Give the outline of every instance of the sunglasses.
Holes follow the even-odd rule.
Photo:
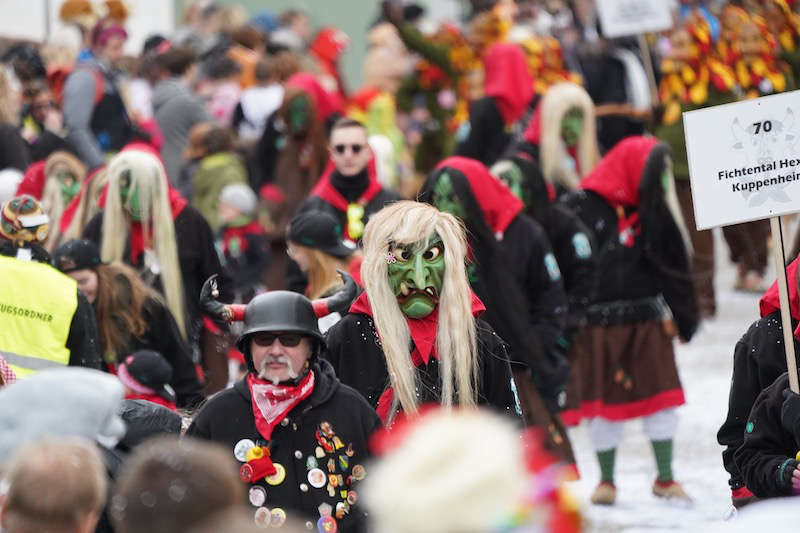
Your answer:
[[[365,145],[359,144],[354,144],[350,145],[344,144],[338,144],[334,146],[335,151],[340,155],[343,155],[346,151],[348,147],[351,149],[354,155],[358,155]]]
[[[264,347],[271,346],[274,342],[277,339],[283,347],[294,347],[298,346],[303,338],[302,335],[294,333],[260,333],[253,337],[254,342],[259,346]]]

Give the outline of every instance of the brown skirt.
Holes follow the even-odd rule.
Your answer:
[[[611,420],[626,420],[649,415],[665,409],[685,404],[685,399],[676,367],[672,340],[665,332],[660,319],[646,322],[603,327],[589,326],[577,336],[570,352],[571,376],[567,391],[568,400],[567,408],[561,415],[567,425],[575,425],[585,418],[602,417]]]

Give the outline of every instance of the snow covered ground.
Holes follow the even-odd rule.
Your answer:
[[[726,414],[734,346],[749,325],[758,315],[758,296],[739,293],[732,290],[735,274],[734,268],[727,259],[727,248],[719,233],[716,239],[717,275],[715,280],[718,312],[716,319],[705,322],[689,345],[676,345],[678,366],[688,403],[679,409],[680,423],[675,445],[674,475],[696,502],[692,508],[682,508],[655,498],[650,491],[656,472],[652,450],[637,421],[626,424],[624,441],[618,451],[616,467],[617,503],[612,507],[592,506],[588,498],[599,480],[599,470],[584,425],[570,431],[582,478],[573,488],[582,501],[582,509],[590,533],[692,532],[710,529],[714,525],[721,525],[725,514],[730,507],[730,493],[721,459],[721,448],[716,441],[716,433]],[[771,267],[766,278],[775,279]]]

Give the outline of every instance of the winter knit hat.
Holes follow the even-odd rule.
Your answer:
[[[86,269],[93,269],[97,266],[103,264],[100,257],[99,249],[95,243],[87,239],[76,239],[67,242],[57,248],[53,255],[53,263],[61,272],[66,273]]]
[[[170,402],[176,402],[175,394],[169,383],[172,378],[173,371],[169,362],[160,353],[150,350],[140,350],[130,355],[119,365],[117,375],[121,382],[135,393],[142,394],[157,395]]]
[[[17,247],[21,247],[29,243],[41,243],[45,241],[49,232],[49,217],[44,212],[39,202],[33,197],[29,195],[20,195],[6,202],[0,211],[0,238],[10,241]]]
[[[255,211],[257,203],[257,198],[254,192],[248,185],[241,183],[233,183],[224,187],[220,193],[219,202],[226,204],[236,209],[241,213],[247,215],[252,215]]]

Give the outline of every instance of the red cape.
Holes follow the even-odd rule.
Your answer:
[[[640,184],[646,163],[651,151],[659,142],[657,138],[638,136],[633,136],[625,139],[616,145],[580,183],[581,189],[593,191],[602,197],[613,207],[621,206],[626,207],[637,207],[639,203]]]
[[[533,79],[530,73],[524,53],[517,45],[510,43],[496,43],[489,48],[484,57],[485,79],[485,94],[494,98],[506,125],[512,124],[522,117],[533,96]]]
[[[300,72],[291,76],[287,82],[287,86],[300,89],[308,93],[313,100],[322,122],[325,122],[332,113],[341,111],[342,105],[340,97],[336,94],[331,93],[325,90],[313,74],[306,72]]]
[[[476,160],[458,156],[445,158],[436,168],[438,169],[451,168],[464,174],[488,225],[496,235],[504,233],[510,223],[524,208],[523,202],[516,197],[504,183],[491,175],[485,165]]]

